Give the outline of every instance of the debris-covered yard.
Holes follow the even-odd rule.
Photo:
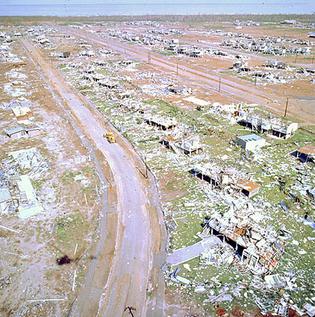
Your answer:
[[[15,39],[9,46],[9,59],[0,64],[1,72],[0,83],[0,127],[1,131],[0,142],[0,244],[2,253],[0,269],[0,316],[59,316],[67,314],[71,303],[84,278],[86,265],[90,259],[89,249],[96,236],[98,219],[99,194],[100,188],[98,179],[86,149],[82,145],[69,121],[61,115],[56,101],[40,80],[40,75],[32,67]],[[59,261],[66,256],[68,261]]]

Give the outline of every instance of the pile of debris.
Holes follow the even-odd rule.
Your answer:
[[[285,238],[276,233],[272,228],[264,229],[257,224],[253,222],[252,216],[253,212],[251,209],[239,210],[235,211],[232,209],[223,214],[217,212],[210,217],[205,218],[203,225],[203,230],[199,237],[204,238],[213,235],[217,236],[225,243],[233,247],[235,254],[238,258],[241,264],[245,266],[255,274],[266,274],[275,269],[281,256],[284,252],[285,240],[289,238],[289,232]]]
[[[245,178],[240,172],[233,168],[221,168],[212,164],[208,163],[209,164],[202,164],[197,165],[190,170],[190,173],[194,176],[199,178],[204,181],[208,182],[211,186],[212,189],[225,189],[226,192],[242,192],[246,196],[250,198],[257,194],[259,191],[261,186],[257,183],[249,179]]]

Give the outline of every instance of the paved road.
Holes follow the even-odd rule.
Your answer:
[[[136,308],[137,316],[146,316],[146,290],[152,265],[152,246],[155,236],[150,224],[150,215],[148,207],[150,203],[140,175],[134,164],[122,146],[118,144],[110,144],[103,138],[104,126],[87,106],[83,104],[82,100],[67,84],[57,70],[45,61],[39,50],[32,45],[29,40],[23,39],[22,43],[31,58],[40,69],[51,91],[58,93],[63,99],[72,113],[77,119],[87,136],[106,159],[112,172],[116,189],[117,201],[117,211],[120,228],[117,232],[114,258],[106,285],[91,287],[91,294],[85,293],[86,297],[79,302],[75,303],[72,315],[86,317],[97,316],[120,316],[129,315],[123,311],[127,305]],[[98,307],[91,307],[91,302],[95,303],[95,296],[101,296],[98,301]],[[101,270],[101,265],[106,266],[106,258],[103,263],[99,263],[96,269]],[[95,289],[99,288],[98,293]]]

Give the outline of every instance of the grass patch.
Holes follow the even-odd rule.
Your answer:
[[[89,224],[86,219],[82,215],[78,210],[77,212],[72,214],[68,216],[61,217],[57,219],[56,228],[56,243],[59,249],[69,256],[71,257],[74,251],[75,246],[78,242],[80,250],[85,243],[84,238],[87,233],[88,233],[89,229]]]

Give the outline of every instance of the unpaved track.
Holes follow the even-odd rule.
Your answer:
[[[109,265],[104,257],[98,257],[93,265],[95,271],[88,274],[92,280],[86,282],[87,287],[83,287],[83,296],[79,294],[77,301],[73,304],[72,316],[92,317],[97,316],[125,316],[129,315],[124,310],[126,306],[136,307],[136,316],[146,316],[147,299],[146,294],[152,266],[153,248],[154,240],[160,236],[155,234],[156,228],[152,229],[150,215],[152,209],[144,183],[134,161],[130,157],[130,151],[125,151],[120,144],[109,144],[103,137],[104,125],[78,94],[74,93],[72,88],[64,81],[60,73],[49,63],[45,61],[40,51],[24,38],[21,42],[29,56],[41,71],[50,90],[62,97],[66,105],[79,123],[89,140],[93,143],[95,147],[106,159],[110,168],[116,190],[118,225],[113,259],[106,285],[102,285],[97,279],[93,282],[93,276],[97,275]],[[100,239],[107,238],[101,236]]]
[[[217,74],[210,70],[206,72],[195,65],[193,68],[179,63],[179,75],[189,79],[200,84],[205,88],[210,90],[217,91],[220,83],[221,82],[220,92],[230,97],[236,97],[245,101],[264,104],[268,104],[273,101],[272,97],[266,94],[259,89],[254,87],[250,87],[244,84],[242,80],[238,80],[240,83],[218,76]],[[131,45],[109,37],[103,38],[98,35],[81,30],[72,30],[74,29],[64,27],[62,30],[75,36],[78,36],[86,40],[91,41],[99,45],[104,45],[120,53],[127,54],[131,57],[143,61],[150,61],[151,64],[165,70],[175,72],[177,68],[177,63],[164,56],[142,46]]]
[[[180,62],[178,77],[192,82],[195,86],[199,86],[204,90],[209,90],[217,93],[220,85],[220,94],[227,97],[235,102],[243,102],[259,104],[276,113],[283,116],[287,95],[282,93],[276,89],[270,89],[260,86],[256,87],[244,80],[237,78],[229,77],[223,78],[213,71],[202,68],[195,65],[188,66]],[[152,66],[165,71],[176,72],[177,68],[177,62],[169,58],[140,45],[134,45],[106,36],[102,37],[98,34],[94,34],[83,30],[73,29],[69,27],[58,27],[64,32],[96,44],[104,46],[125,55],[130,58],[144,62],[149,62]],[[288,109],[288,114],[294,119],[300,120],[305,124],[315,124],[314,107],[310,104],[304,104],[293,97],[290,100],[290,105]]]

